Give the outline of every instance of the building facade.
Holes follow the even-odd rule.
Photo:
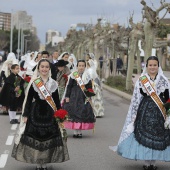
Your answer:
[[[53,39],[57,39],[52,37],[61,37],[61,33],[59,31],[53,30],[52,31],[51,29],[47,31],[46,34],[46,44],[52,43],[54,46],[55,43],[51,41],[56,41]],[[58,41],[57,40],[57,42],[58,42]]]
[[[32,16],[27,14],[27,12],[25,11],[18,11],[14,13],[13,16],[13,24],[15,28],[16,26],[16,29],[22,28],[24,30],[32,30],[33,25]]]
[[[59,42],[64,42],[64,37],[57,36],[53,36],[52,39],[52,45],[53,47],[58,45]]]
[[[11,27],[11,13],[8,13],[0,12],[0,30],[6,30],[10,31]]]

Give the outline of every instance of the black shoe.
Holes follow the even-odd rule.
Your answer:
[[[10,124],[17,124],[15,120],[16,119],[12,119],[10,122]]]
[[[145,170],[151,170],[150,167],[151,166],[148,166],[144,165],[143,168]]]
[[[73,137],[74,138],[78,138],[78,134],[74,134]]]
[[[157,170],[157,167],[153,165],[150,165],[150,170]]]
[[[78,138],[82,138],[82,134],[78,134]]]
[[[18,122],[18,119],[12,119],[10,122],[10,124],[19,124],[21,122]]]
[[[35,167],[37,168],[34,170],[42,170],[42,168]]]
[[[17,121],[19,120],[18,119],[14,119],[14,120],[16,123],[17,124],[21,123]]]
[[[41,170],[48,170],[47,167],[45,168],[41,168]]]
[[[96,118],[102,118],[102,116],[96,116]]]
[[[3,115],[8,115],[8,112],[7,111],[3,111]]]

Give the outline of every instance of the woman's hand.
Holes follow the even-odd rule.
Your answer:
[[[17,92],[21,89],[19,88],[21,87],[17,86],[14,91]]]
[[[24,124],[25,123],[27,123],[27,119],[29,119],[27,117],[23,117]]]
[[[67,104],[69,102],[69,98],[68,98],[65,99]]]
[[[92,99],[90,98],[87,99],[89,100],[87,101],[92,102]]]

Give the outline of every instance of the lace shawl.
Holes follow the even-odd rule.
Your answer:
[[[51,78],[49,78],[49,79],[45,85],[45,86],[50,94],[51,96],[53,92],[56,91],[57,87],[58,88],[57,82],[55,81]],[[32,83],[34,89],[38,94],[41,100],[45,100],[41,93],[35,84],[36,83]]]
[[[88,71],[86,70],[85,70],[82,76],[82,79],[85,85],[86,84],[91,80],[91,77]],[[73,73],[76,71],[73,71],[68,77],[68,79],[65,89],[63,96],[61,100],[61,104],[63,104],[65,97],[67,89],[67,86],[69,82],[71,76],[72,79],[75,79],[73,75]]]
[[[88,71],[86,69],[82,75],[82,80],[84,84],[87,84],[91,79],[91,77]],[[69,78],[70,77],[73,79],[75,79],[75,76],[74,78],[73,73],[76,71],[74,71],[70,74]]]

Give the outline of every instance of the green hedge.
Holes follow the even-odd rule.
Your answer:
[[[132,94],[132,89],[131,91],[127,91],[126,88],[126,77],[120,76],[116,76],[112,77],[114,76],[109,76],[106,81],[106,85],[108,85],[109,86],[117,89],[128,93],[131,94]]]

